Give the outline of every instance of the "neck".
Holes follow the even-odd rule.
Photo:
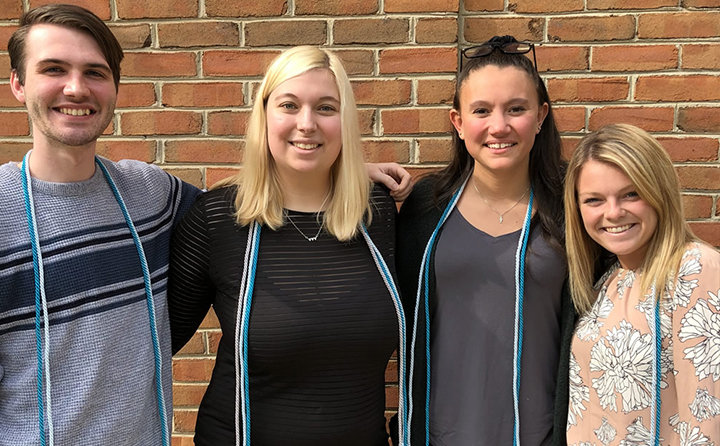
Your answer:
[[[283,207],[287,209],[304,212],[318,212],[324,210],[327,206],[329,202],[329,195],[331,184],[330,177],[321,175],[311,175],[293,176],[289,177],[281,175],[280,181],[283,192]]]
[[[493,171],[481,168],[476,162],[472,179],[479,190],[486,199],[494,201],[511,200],[516,200],[524,194],[528,189],[530,185],[530,179],[527,169],[515,169],[507,171]]]
[[[94,142],[91,146],[85,147],[80,147],[60,148],[54,147],[50,148],[39,145],[34,146],[33,150],[29,158],[29,163],[30,175],[34,178],[48,182],[67,183],[84,181],[92,177],[95,171],[95,164],[94,160],[95,150]]]

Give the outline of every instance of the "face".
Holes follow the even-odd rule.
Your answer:
[[[451,119],[459,135],[465,142],[468,151],[475,161],[475,169],[495,173],[515,169],[522,169],[527,173],[530,152],[540,125],[548,113],[548,104],[540,105],[534,85],[529,75],[515,67],[486,66],[470,73],[462,85],[460,91],[460,110],[453,109],[450,113]]]
[[[105,129],[112,118],[116,100],[116,91],[111,71],[99,47],[92,37],[79,31],[55,25],[42,24],[33,26],[28,33],[25,44],[26,60],[25,84],[21,85],[15,73],[11,73],[11,88],[16,98],[25,104],[32,120],[34,144],[36,148],[46,146],[86,146],[94,142]]]
[[[329,69],[313,69],[293,78],[289,79],[277,86],[268,98],[267,109],[267,125],[269,149],[280,176],[310,173],[328,175],[340,152],[342,144],[340,106],[340,97],[334,76]]]
[[[656,211],[639,196],[629,177],[619,168],[610,164],[589,160],[581,168],[576,185],[578,204],[585,229],[592,239],[609,251],[616,254],[622,266],[627,269],[637,269],[642,263],[650,241],[657,227],[658,217]]]

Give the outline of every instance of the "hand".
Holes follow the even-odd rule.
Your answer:
[[[409,172],[396,163],[366,163],[366,168],[369,176],[372,181],[383,184],[390,189],[391,195],[396,202],[404,201],[412,190],[412,178]]]

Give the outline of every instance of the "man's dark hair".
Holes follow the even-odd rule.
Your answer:
[[[120,44],[105,23],[98,17],[88,10],[78,6],[65,4],[49,4],[30,10],[20,18],[20,28],[13,33],[8,42],[8,50],[10,57],[12,70],[16,72],[19,81],[23,86],[25,81],[25,73],[27,56],[25,52],[26,48],[26,39],[31,27],[40,24],[48,24],[60,26],[80,31],[89,35],[97,42],[112,72],[115,85],[117,90],[120,78],[120,64],[124,55]]]

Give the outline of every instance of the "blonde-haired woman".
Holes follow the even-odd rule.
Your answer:
[[[645,131],[629,125],[618,124],[605,127],[583,139],[574,153],[568,168],[565,189],[567,244],[571,289],[576,308],[581,315],[572,343],[570,363],[570,395],[567,433],[568,445],[708,445],[720,443],[720,253],[694,237],[684,219],[679,182],[670,158],[659,143]],[[593,277],[604,272],[604,276],[594,285]]]
[[[372,186],[363,163],[357,114],[351,86],[339,58],[325,50],[312,47],[295,47],[283,53],[271,64],[257,94],[249,122],[243,170],[224,186],[208,192],[199,199],[177,229],[172,246],[169,305],[174,351],[182,347],[195,331],[212,304],[223,329],[213,376],[198,413],[195,445],[386,445],[384,373],[389,358],[398,345],[400,368],[404,367],[404,344],[405,318],[393,280],[395,204],[386,191]]]

